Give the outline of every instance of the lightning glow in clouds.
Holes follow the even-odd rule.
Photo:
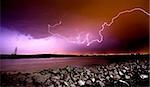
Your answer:
[[[72,43],[81,44],[85,44],[86,42],[86,46],[88,46],[93,43],[96,42],[101,43],[103,41],[104,37],[104,35],[102,35],[102,33],[105,29],[105,27],[109,27],[113,24],[115,20],[119,18],[122,14],[129,13],[136,11],[140,11],[149,16],[150,16],[150,13],[146,12],[144,9],[140,8],[134,8],[132,9],[119,12],[116,16],[113,17],[109,23],[108,22],[104,22],[100,27],[100,29],[98,33],[100,37],[100,39],[97,39],[89,40],[89,36],[90,34],[89,33],[85,34],[85,37],[82,41],[79,33],[79,36],[77,36],[75,41],[72,41],[65,37],[59,34],[55,34],[50,31],[51,28],[56,27],[56,26],[61,24],[61,20],[58,24],[53,25],[49,25],[48,23],[48,32],[54,36],[57,36],[62,38],[68,42]]]
[[[0,44],[1,44],[0,49],[0,53],[8,54],[12,54],[13,53],[15,48],[17,47],[18,48],[17,53],[20,54],[35,54],[50,53],[54,53],[61,52],[62,49],[64,49],[64,45],[65,47],[63,40],[56,37],[52,37],[54,36],[39,39],[35,39],[31,36],[29,35],[25,35],[15,31],[11,31],[7,29],[2,29],[0,34],[0,38],[2,42]]]

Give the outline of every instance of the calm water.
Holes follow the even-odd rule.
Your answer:
[[[33,71],[45,69],[52,68],[60,68],[64,67],[68,65],[69,66],[74,66],[78,67],[87,66],[95,64],[106,64],[111,61],[109,61],[103,58],[77,58],[73,57],[75,58],[41,58],[35,59],[37,58],[29,59],[2,59],[0,60],[1,64],[0,72],[1,71],[26,71],[24,72]]]

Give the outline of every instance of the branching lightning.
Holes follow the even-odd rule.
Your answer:
[[[48,31],[51,35],[59,37],[67,41],[67,42],[81,44],[86,44],[86,46],[88,46],[93,43],[95,42],[102,43],[102,42],[104,39],[104,37],[102,33],[105,29],[105,27],[109,27],[113,24],[116,19],[117,19],[122,15],[126,13],[130,13],[136,11],[140,11],[149,16],[150,16],[150,13],[146,12],[144,9],[140,8],[132,8],[134,9],[126,10],[122,11],[117,14],[117,15],[112,18],[110,22],[104,22],[100,27],[100,29],[98,33],[100,37],[101,38],[97,39],[89,40],[89,35],[91,34],[87,33],[86,32],[85,37],[82,41],[81,38],[81,34],[79,34],[76,38],[76,40],[72,41],[70,40],[66,37],[56,33],[51,32],[51,29],[57,26],[62,24],[61,20],[59,23],[58,23],[54,25],[52,25],[48,24]]]

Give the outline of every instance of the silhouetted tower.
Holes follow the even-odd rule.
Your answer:
[[[15,56],[17,53],[17,48],[16,46],[14,53]]]

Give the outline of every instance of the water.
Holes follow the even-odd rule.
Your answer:
[[[0,60],[1,64],[0,72],[1,71],[18,71],[27,72],[41,70],[51,68],[61,68],[67,66],[71,66],[80,67],[98,64],[105,64],[109,62],[107,59],[101,58],[78,58],[72,57],[74,58],[40,58],[36,59],[38,58],[28,59],[2,59]]]

